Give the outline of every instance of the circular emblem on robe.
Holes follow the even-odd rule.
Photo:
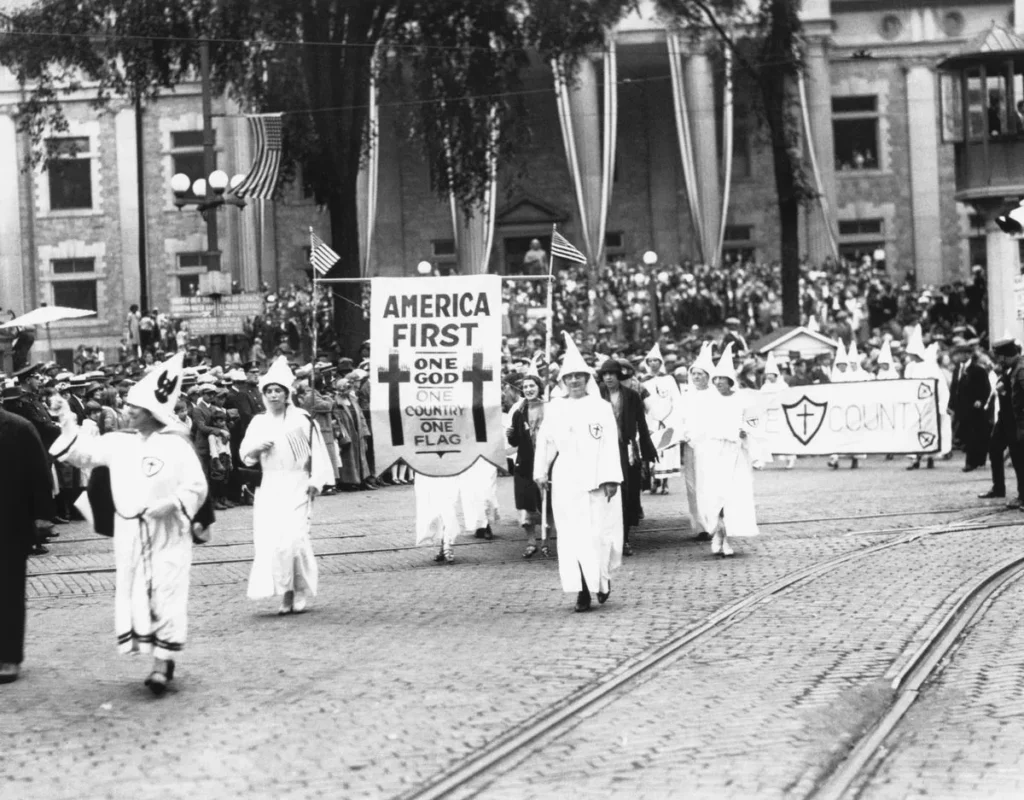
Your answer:
[[[156,458],[151,457],[147,457],[142,460],[142,471],[146,478],[152,477],[158,473],[164,466],[164,462]]]
[[[663,398],[668,396],[667,390],[663,386],[659,385],[656,388],[656,392],[658,396]]]
[[[603,426],[600,424],[591,424],[589,427],[590,435],[595,439],[601,439],[603,432]]]

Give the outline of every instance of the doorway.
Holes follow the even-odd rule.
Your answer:
[[[512,236],[503,237],[504,251],[503,275],[520,275],[525,273],[524,264],[524,258],[530,247],[530,243],[535,239],[540,241],[541,245],[548,257],[548,264],[550,257],[550,251],[551,235]]]

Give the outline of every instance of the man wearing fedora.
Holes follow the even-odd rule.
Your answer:
[[[37,521],[48,520],[54,515],[48,457],[38,434],[29,421],[0,408],[0,483],[5,489],[0,504],[0,517],[3,521],[0,531],[0,683],[9,683],[18,679],[23,658],[26,609],[25,605],[26,569],[27,557],[36,547]],[[12,392],[11,387],[4,387],[4,396]]]

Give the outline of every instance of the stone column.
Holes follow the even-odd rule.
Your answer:
[[[994,220],[1000,211],[992,211],[986,215],[986,238],[989,333],[990,342],[1009,334],[1020,341],[1024,340],[1024,327],[1016,316],[1014,292],[1014,280],[1020,273],[1019,246],[1018,240],[1002,232]]]
[[[0,195],[0,308],[7,310],[14,309],[19,315],[34,308],[33,298],[27,298],[23,291],[22,268],[23,259],[21,223],[21,200],[17,133],[13,117],[0,114],[0,153],[5,154],[0,160],[0,184],[6,188]]]
[[[123,292],[123,308],[110,309],[111,313],[118,313],[118,319],[122,318],[130,305],[140,302],[141,281],[140,276],[139,222],[137,151],[134,108],[124,108],[116,113],[115,124],[118,200],[118,210],[121,254],[120,267]],[[149,301],[150,307],[156,304],[157,295],[149,280]]]
[[[832,254],[831,239],[837,233],[836,208],[836,183],[834,141],[832,119],[831,80],[826,38],[821,35],[807,39],[807,75],[806,82],[810,136],[814,149],[821,181],[821,188],[829,213],[826,219],[820,200],[808,205],[806,210],[807,240],[805,250],[812,264],[820,264]]]
[[[690,114],[691,130],[698,191],[701,207],[701,224],[703,231],[703,240],[711,250],[703,255],[709,262],[715,255],[721,221],[721,203],[720,164],[718,148],[718,129],[715,105],[715,83],[708,55],[702,52],[696,52],[687,59],[685,67],[685,85]]]
[[[918,283],[922,285],[938,285],[943,283],[942,240],[938,167],[938,147],[936,77],[929,65],[913,64],[906,69],[911,193],[913,221],[914,260]]]

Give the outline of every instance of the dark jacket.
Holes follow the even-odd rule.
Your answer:
[[[35,543],[35,520],[50,520],[55,514],[51,489],[48,456],[34,427],[23,418],[0,409],[0,484],[3,488],[0,501],[0,558],[27,553]]]
[[[1011,441],[1024,442],[1024,356],[1017,356],[1008,368],[1006,376],[1006,385],[1009,398],[1009,409],[1012,413],[1012,419],[1008,419],[1013,436]]]
[[[197,402],[191,412],[193,424],[192,433],[192,440],[197,453],[201,457],[208,457],[210,454],[209,435],[220,435],[222,429],[212,426],[212,422],[214,414],[214,409],[212,405],[204,405]]]
[[[527,403],[524,401],[513,413],[507,438],[510,445],[517,448],[514,474],[532,480],[535,455],[534,443],[528,425]]]
[[[620,449],[628,450],[630,443],[634,443],[639,449],[640,460],[646,462],[653,462],[657,460],[657,452],[654,447],[648,427],[642,398],[638,392],[625,386],[620,386],[619,390],[622,396],[622,403],[621,414],[618,419],[620,439]],[[600,390],[601,396],[606,400],[610,400],[610,393],[602,383]]]

